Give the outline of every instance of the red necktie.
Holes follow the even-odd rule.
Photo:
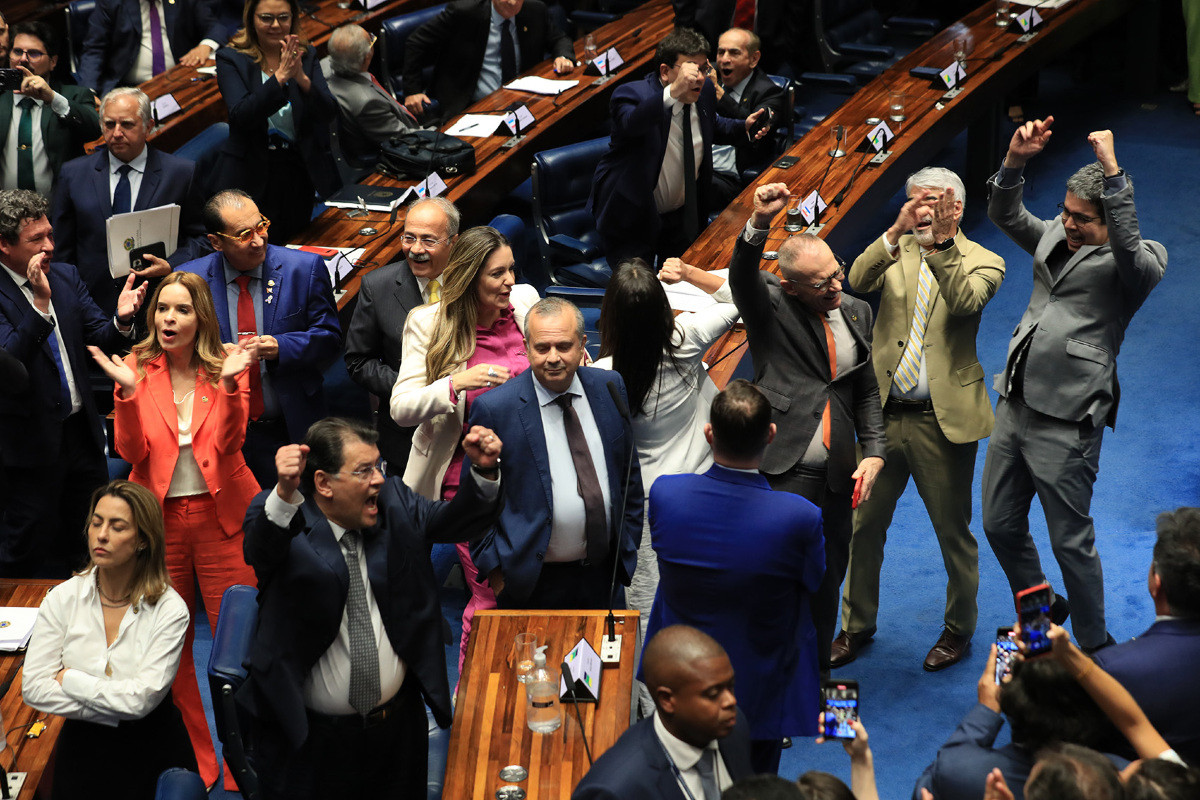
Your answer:
[[[257,325],[253,299],[249,291],[250,275],[240,275],[234,279],[239,288],[239,293],[237,307],[237,322],[239,334],[245,333],[255,335],[257,331]],[[260,418],[264,410],[261,383],[260,365],[254,361],[249,371],[250,397],[250,419],[255,420]]]
[[[377,79],[374,75],[368,72],[369,77],[378,90],[395,103],[406,117],[415,125],[418,124],[416,118],[408,110],[404,105],[397,102],[394,97]]]
[[[754,32],[757,0],[737,0],[732,21],[732,27],[741,28]]]
[[[837,377],[837,358],[835,338],[826,315],[822,314],[821,318],[824,328],[830,364],[831,380]],[[830,448],[831,438],[831,401],[827,399],[823,414],[823,443],[827,450]]]

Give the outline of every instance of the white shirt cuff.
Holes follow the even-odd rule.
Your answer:
[[[66,97],[54,91],[50,106],[52,111],[59,117],[66,117],[70,112],[70,104]]]
[[[757,245],[763,243],[766,239],[769,233],[769,229],[761,229],[757,228],[748,220],[744,230],[743,237],[746,242],[753,245]]]
[[[267,497],[264,506],[264,512],[268,520],[273,524],[282,528],[287,528],[302,504],[304,499],[302,494],[298,490],[296,496],[299,500],[294,503],[286,501],[280,497],[276,488],[272,488]]]
[[[215,54],[221,45],[217,41],[210,39],[203,39],[200,44],[208,46],[213,52],[209,55]]]
[[[894,259],[898,256],[898,243],[894,243],[889,240],[886,231],[881,238],[883,244],[889,255]]]
[[[681,101],[673,97],[670,92],[670,86],[669,84],[663,88],[663,98],[664,106],[674,112],[674,110],[682,105]]]

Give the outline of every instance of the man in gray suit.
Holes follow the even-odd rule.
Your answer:
[[[379,450],[388,464],[390,474],[402,475],[408,460],[414,428],[400,428],[392,419],[388,410],[402,355],[402,336],[406,318],[413,308],[440,299],[440,279],[459,231],[460,213],[450,201],[439,197],[418,200],[408,206],[401,243],[405,258],[369,272],[363,277],[356,307],[345,338],[345,359],[350,378],[373,394],[378,402],[377,429],[380,433]]]
[[[329,88],[339,104],[343,149],[351,156],[378,155],[380,144],[392,137],[417,127],[417,121],[369,72],[375,38],[358,25],[349,24],[336,28],[329,41],[329,56],[322,64]]]
[[[755,190],[753,214],[736,242],[729,275],[730,290],[745,323],[756,373],[754,382],[770,402],[779,433],[764,453],[761,469],[774,489],[800,494],[822,509],[827,572],[812,602],[822,672],[829,670],[831,644],[836,625],[839,590],[846,571],[851,533],[852,494],[866,501],[884,462],[885,447],[882,408],[871,359],[872,314],[866,302],[842,294],[845,267],[820,238],[802,234],[785,239],[778,249],[781,279],[758,268],[773,217],[785,208],[790,194],[785,183],[764,185]],[[864,456],[856,466],[855,434]]]
[[[1102,571],[1090,509],[1104,426],[1114,426],[1119,396],[1115,362],[1128,324],[1164,273],[1167,257],[1164,246],[1141,238],[1134,205],[1132,180],[1116,163],[1111,130],[1094,132],[1087,137],[1099,162],[1081,168],[1067,182],[1061,217],[1042,221],[1023,207],[1023,165],[1046,147],[1054,117],[1027,123],[1014,133],[1000,171],[990,181],[989,218],[1033,258],[1033,291],[1027,309],[1012,335],[1004,372],[996,376],[995,388],[1000,395],[983,473],[983,527],[988,540],[1014,592],[1046,582],[1028,526],[1028,514],[1035,492],[1040,499],[1073,617],[1074,634],[1081,648],[1091,652],[1113,641],[1105,626]],[[1059,622],[1067,614],[1067,605],[1057,598],[1052,613]]]

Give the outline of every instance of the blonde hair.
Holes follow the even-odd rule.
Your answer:
[[[243,27],[236,32],[229,42],[229,46],[235,50],[251,57],[255,63],[261,65],[265,59],[265,55],[261,47],[256,29],[254,25],[254,19],[258,7],[262,0],[247,0],[243,10],[242,19]],[[301,46],[306,47],[310,44],[301,27],[300,21],[301,11],[297,0],[287,0],[292,18],[288,34],[298,35]]]
[[[158,500],[147,488],[127,480],[115,480],[97,489],[93,494],[83,534],[88,535],[92,516],[102,497],[111,496],[123,501],[130,507],[133,524],[137,532],[138,549],[135,556],[135,565],[130,597],[131,606],[136,608],[141,601],[154,606],[170,586],[170,580],[165,561],[165,535],[163,514]],[[89,553],[88,563],[75,574],[81,576],[91,573],[96,566]]]
[[[220,340],[220,329],[211,293],[205,280],[195,273],[181,271],[168,274],[158,286],[146,308],[146,323],[149,331],[146,337],[131,349],[136,356],[138,380],[145,379],[145,364],[164,353],[154,318],[160,295],[167,286],[181,284],[190,294],[197,321],[197,329],[194,347],[193,364],[198,360],[198,369],[203,371],[211,384],[216,385],[219,381],[226,352]]]
[[[430,344],[427,353],[427,381],[430,385],[437,380],[450,374],[473,355],[476,344],[476,332],[479,304],[475,286],[489,258],[501,248],[511,246],[506,237],[493,227],[481,226],[469,229],[460,236],[450,253],[447,265],[442,275],[441,299]]]

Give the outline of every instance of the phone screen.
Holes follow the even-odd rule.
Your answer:
[[[857,738],[851,724],[858,719],[858,684],[853,681],[828,681],[823,686],[823,707],[822,712],[826,737],[848,739]]]
[[[1022,637],[1028,648],[1028,656],[1036,656],[1049,652],[1052,646],[1049,634],[1051,623],[1050,611],[1051,592],[1048,586],[1019,596],[1018,606]]]
[[[994,679],[997,685],[1002,684],[1005,678],[1011,675],[1013,657],[1018,651],[1017,643],[1012,637],[1012,628],[1005,627],[997,629],[996,640],[997,651],[995,664]]]

